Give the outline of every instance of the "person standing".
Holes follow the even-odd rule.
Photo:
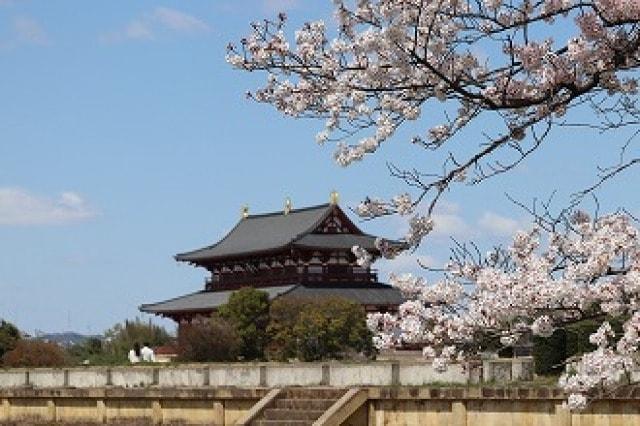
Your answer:
[[[155,355],[153,349],[150,348],[148,343],[145,342],[141,350],[140,349],[142,360],[142,361],[147,362],[155,362]]]
[[[141,350],[140,346],[137,342],[135,343],[134,344],[133,349],[130,350],[128,356],[130,363],[134,364],[140,362],[141,358]]]

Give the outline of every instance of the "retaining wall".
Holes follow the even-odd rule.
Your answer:
[[[92,424],[115,424],[132,426],[141,425],[186,425],[232,425],[260,399],[267,393],[265,389],[141,389],[108,388],[82,389],[18,389],[0,389],[0,425],[36,425],[67,424],[83,425]]]
[[[562,406],[565,396],[559,390],[551,388],[519,388],[457,387],[436,388],[420,387],[364,387],[369,399],[343,424],[353,426],[382,426],[409,425],[432,426],[469,426],[473,425],[510,426],[640,426],[640,389],[628,387],[607,395],[596,397],[585,411],[572,414]],[[158,388],[136,389],[117,388],[73,389],[38,389],[17,388],[0,390],[0,425],[71,424],[172,425],[182,424],[197,425],[232,425],[239,419],[261,398],[269,391],[265,388],[241,389],[162,389]]]

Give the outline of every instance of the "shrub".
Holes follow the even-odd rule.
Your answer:
[[[104,355],[108,355],[112,358],[120,359],[126,361],[128,352],[132,349],[135,343],[142,344],[146,342],[153,346],[159,346],[167,344],[173,339],[164,328],[158,325],[153,324],[149,321],[148,323],[137,318],[134,320],[125,320],[125,322],[117,324],[105,332]]]
[[[603,320],[585,320],[572,324],[566,327],[566,332],[567,336],[566,341],[566,356],[569,357],[581,354],[595,350],[597,347],[589,342],[589,338],[591,334],[595,333],[601,324]],[[622,324],[629,318],[605,318],[619,337],[622,333]]]
[[[277,360],[284,360],[295,357],[305,361],[346,358],[358,353],[362,353],[369,357],[373,352],[372,335],[366,324],[366,314],[362,307],[345,299],[331,298],[316,300],[295,299],[284,297],[273,302],[270,313],[271,321],[268,330],[271,338],[268,350],[269,358]]]
[[[533,354],[536,374],[542,375],[557,374],[563,371],[563,363],[566,358],[566,342],[567,334],[564,329],[557,329],[551,336],[546,338],[535,336],[533,338]]]
[[[106,349],[106,344],[99,338],[95,337],[91,337],[82,342],[69,347],[67,351],[75,363],[85,363],[97,365],[114,365],[126,363],[127,359],[120,354],[116,354],[112,353]]]
[[[266,292],[247,287],[232,293],[227,304],[220,307],[218,311],[219,315],[233,324],[239,335],[242,341],[240,355],[247,359],[260,359],[264,358],[264,353],[267,342],[267,333],[266,329],[269,322],[269,304],[268,295]]]
[[[5,353],[14,349],[17,343],[21,338],[20,332],[16,326],[9,322],[2,320],[0,323],[0,360]]]
[[[595,350],[597,347],[589,342],[590,335],[596,332],[603,320],[583,320],[570,325],[563,329],[556,330],[553,335],[549,338],[534,337],[533,342],[534,343],[533,352],[535,363],[535,372],[540,375],[555,374],[562,372],[564,368],[563,364],[566,359],[578,355]],[[614,331],[619,335],[622,333],[622,325],[627,318],[605,318],[611,325]]]
[[[93,356],[102,354],[104,350],[103,345],[101,339],[94,337],[90,337],[80,343],[71,346],[68,350],[69,354],[77,358],[82,359],[87,359]]]
[[[224,319],[214,315],[212,318],[196,321],[190,324],[181,325],[178,336],[178,354],[181,361],[197,362],[220,361],[232,361],[237,359],[242,345],[242,340],[232,323]]]
[[[3,364],[8,367],[57,367],[64,366],[68,364],[67,356],[64,350],[56,344],[37,340],[20,340],[16,345],[14,349],[6,353],[3,357]]]

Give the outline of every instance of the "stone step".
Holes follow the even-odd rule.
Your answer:
[[[325,410],[295,410],[287,409],[269,408],[264,411],[263,415],[263,419],[268,420],[285,420],[289,421],[294,420],[309,421],[313,421],[319,418],[323,414]]]
[[[298,399],[277,399],[275,403],[275,408],[287,409],[306,410],[326,410],[338,400],[336,399],[305,399],[302,398]]]
[[[283,391],[282,398],[287,399],[338,399],[345,394],[346,390],[342,389],[328,388],[288,388]]]
[[[313,421],[295,420],[284,421],[282,420],[258,420],[253,422],[252,421],[252,426],[311,426],[313,423]]]

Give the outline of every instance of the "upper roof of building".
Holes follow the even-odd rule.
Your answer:
[[[196,263],[208,262],[254,254],[279,250],[291,247],[329,249],[351,249],[355,244],[376,253],[375,236],[365,234],[351,221],[337,204],[328,203],[316,206],[264,214],[250,215],[243,217],[225,237],[215,244],[193,251],[177,254],[175,260]],[[327,226],[333,226],[329,232],[323,228]],[[328,224],[328,220],[334,221]]]

